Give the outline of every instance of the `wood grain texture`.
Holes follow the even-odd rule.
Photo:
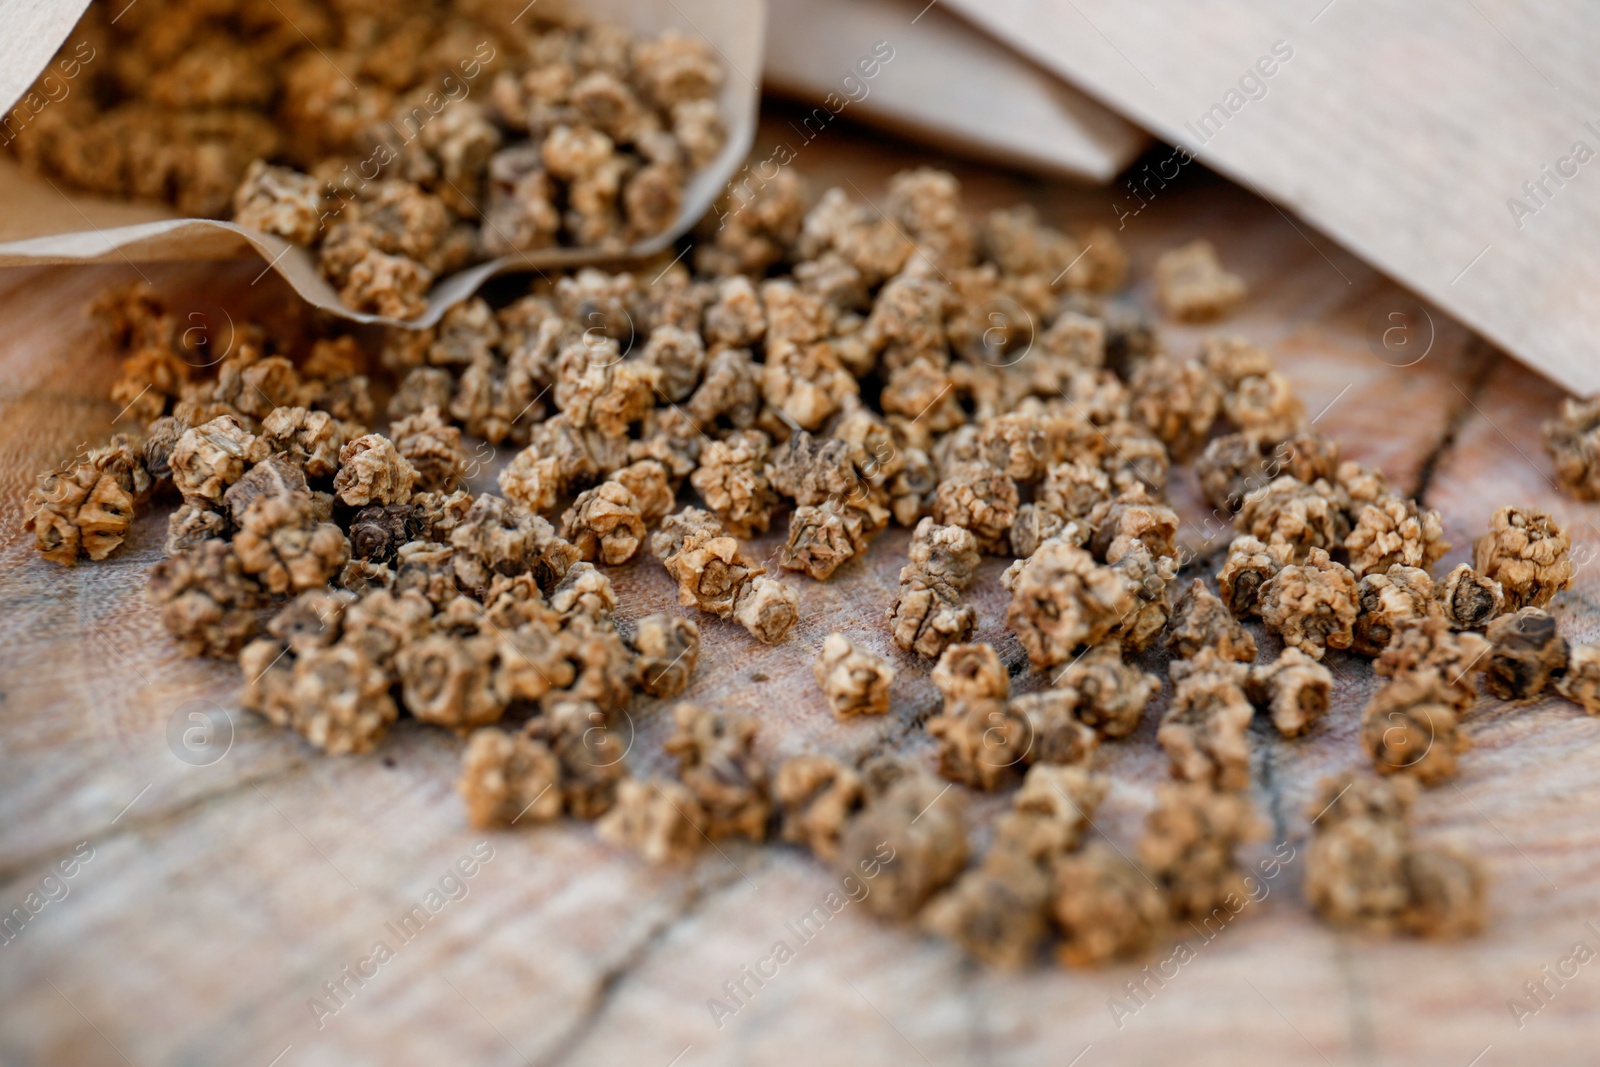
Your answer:
[[[15,908],[80,841],[95,850],[67,887],[0,950],[0,1062],[8,1064],[640,1064],[1020,1064],[1439,1064],[1549,1063],[1575,1062],[1600,1008],[1600,979],[1584,970],[1519,1032],[1505,1003],[1600,920],[1600,723],[1561,701],[1514,708],[1486,701],[1465,727],[1475,742],[1457,782],[1428,792],[1417,807],[1421,835],[1458,840],[1485,858],[1493,875],[1490,928],[1470,943],[1375,942],[1328,931],[1301,904],[1298,859],[1271,883],[1271,894],[1210,942],[1118,1029],[1107,1007],[1140,968],[1002,973],[975,966],[949,945],[845,907],[719,1030],[706,1003],[837,886],[837,875],[796,849],[725,844],[685,868],[653,869],[598,844],[589,825],[573,823],[485,835],[469,830],[453,788],[460,743],[445,733],[402,723],[371,756],[330,760],[235,707],[233,667],[179,657],[142,595],[144,572],[160,551],[162,515],[142,516],[129,545],[107,562],[63,571],[39,560],[18,528],[20,496],[34,473],[109,431],[117,410],[103,398],[115,370],[77,309],[102,285],[130,269],[0,271],[0,499],[4,506],[0,595],[0,909]],[[1436,312],[1437,336],[1423,361],[1400,370],[1374,357],[1368,323],[1411,299],[1348,255],[1324,246],[1332,265],[1268,204],[1200,173],[1160,197],[1122,233],[1141,267],[1172,242],[1206,234],[1255,292],[1228,328],[1268,342],[1327,432],[1444,511],[1456,561],[1497,504],[1513,500],[1557,511],[1591,545],[1600,508],[1566,502],[1547,481],[1535,429],[1559,394]],[[784,645],[758,646],[736,627],[702,618],[706,652],[688,696],[762,717],[761,748],[771,756],[817,747],[844,756],[889,749],[932,758],[919,724],[935,707],[926,667],[889,649],[880,619],[904,552],[904,532],[886,535],[824,585],[799,578],[804,623]],[[1355,721],[1373,682],[1367,662],[1334,652],[1335,709],[1309,737],[1289,742],[1257,724],[1254,799],[1272,825],[1272,839],[1303,851],[1309,799],[1321,775],[1361,763]],[[885,719],[840,725],[828,713],[809,673],[821,636],[836,627],[890,655],[902,669]],[[318,1027],[307,1001],[369,953],[399,917],[481,842],[494,854],[450,903]],[[1113,784],[1097,832],[1129,850],[1167,772],[1151,715],[1134,737],[1103,749]],[[846,178],[877,200],[891,171],[927,157],[840,128],[797,160],[820,187]],[[264,310],[289,297],[249,263],[144,269],[180,309],[202,300]],[[1028,198],[1057,221],[1102,220],[1107,193],[955,166],[975,209]],[[194,698],[232,711],[232,748],[210,767],[185,766],[167,748],[168,720]],[[674,607],[664,572],[648,559],[612,572],[627,616]],[[1024,657],[1001,625],[1005,598],[992,560],[972,593],[987,638],[1020,673]],[[1600,584],[1589,566],[1559,603],[1568,634],[1591,638],[1600,627]],[[1204,552],[1226,541],[1186,474],[1176,485],[1186,543]],[[661,708],[635,707],[630,763],[641,772],[665,769]],[[1003,801],[954,788],[941,803],[963,802],[976,838]],[[1173,330],[1173,349],[1190,352],[1201,332]]]

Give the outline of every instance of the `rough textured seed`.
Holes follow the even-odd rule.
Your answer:
[[[1230,613],[1226,605],[1197,578],[1179,600],[1168,623],[1166,645],[1169,652],[1179,659],[1193,658],[1202,648],[1212,648],[1225,658],[1246,662],[1252,662],[1256,656],[1255,640]]]
[[[1259,614],[1262,590],[1288,561],[1287,546],[1266,544],[1253,536],[1242,535],[1231,542],[1226,562],[1217,575],[1221,599],[1237,619],[1242,619]]]
[[[367,434],[349,441],[340,451],[340,468],[334,480],[334,491],[342,502],[351,506],[365,506],[371,504],[402,504],[408,502],[417,480],[417,469],[397,451],[392,441],[378,434]]]
[[[1114,496],[1111,478],[1102,468],[1083,459],[1051,464],[1038,498],[1040,506],[1068,522],[1088,520],[1103,505],[1109,505]]]
[[[1176,360],[1158,357],[1146,361],[1135,371],[1130,382],[1133,415],[1161,440],[1175,462],[1188,462],[1202,447],[1221,410],[1222,390],[1220,383],[1200,360]]]
[[[764,576],[756,576],[735,605],[732,618],[763,643],[774,644],[783,640],[799,621],[799,600],[797,591],[789,585]]]
[[[827,756],[808,754],[787,759],[779,767],[773,779],[772,794],[782,814],[782,836],[784,840],[806,845],[821,859],[830,862],[836,861],[842,829],[862,803],[862,779],[856,771]]]
[[[1499,582],[1478,573],[1468,564],[1464,563],[1459,565],[1435,586],[1437,602],[1453,628],[1465,630],[1475,630],[1484,628],[1503,611],[1505,600],[1503,589]]]
[[[1156,738],[1168,755],[1174,777],[1236,792],[1249,787],[1251,750],[1247,734],[1254,711],[1243,690],[1247,669],[1243,664],[1223,659],[1210,650],[1204,650],[1191,661],[1173,661],[1171,670],[1176,685],[1172,702],[1161,721]]]
[[[214,504],[220,502],[226,489],[243,476],[256,438],[231,415],[221,416],[187,430],[179,439],[169,456],[174,485],[186,499]]]
[[[1049,874],[1027,855],[1012,848],[995,848],[986,855],[981,865],[963,875],[953,886],[928,903],[919,920],[926,929],[958,943],[979,960],[995,966],[1020,968],[1033,962],[1048,933],[1048,906],[1052,897]]]
[[[1455,777],[1457,755],[1470,746],[1469,738],[1458,730],[1459,716],[1457,705],[1441,676],[1434,670],[1417,670],[1398,675],[1378,691],[1363,709],[1361,725],[1362,744],[1380,775],[1406,774],[1429,786]]]
[[[1080,697],[1075,690],[1063,688],[1053,688],[1012,698],[1009,709],[1011,716],[1019,716],[1026,721],[1027,735],[1025,758],[1031,764],[1051,764],[1088,767],[1092,765],[1099,745],[1099,734],[1075,716]]]
[[[316,179],[285,167],[270,166],[260,159],[250,164],[233,196],[234,221],[240,225],[283,238],[293,244],[310,246],[314,241],[320,226],[323,207],[323,186]]]
[[[701,647],[699,629],[692,620],[675,615],[655,614],[640,619],[635,625],[631,644],[636,653],[634,673],[639,688],[650,695],[661,698],[671,698],[682,692],[687,686],[697,665]]]
[[[1350,568],[1357,577],[1384,572],[1397,565],[1425,570],[1445,554],[1451,545],[1442,539],[1442,521],[1437,511],[1418,507],[1414,501],[1389,496],[1356,510],[1354,526],[1343,544],[1350,557]]]
[[[928,720],[925,727],[929,735],[939,740],[939,772],[947,778],[979,789],[994,790],[1012,782],[1021,775],[1032,747],[1032,730],[1028,719],[1003,699],[975,697],[968,700],[947,700],[941,713]]]
[[[681,779],[704,813],[703,831],[712,838],[740,835],[756,841],[764,840],[771,806],[766,765],[751,752],[758,727],[754,718],[724,715],[690,703],[678,703],[673,712],[675,731],[665,744],[666,751],[678,759]]]
[[[1160,679],[1126,662],[1120,649],[1107,644],[1091,649],[1064,669],[1053,682],[1057,687],[1073,691],[1078,696],[1074,712],[1078,719],[1106,738],[1126,737],[1138,728],[1145,706],[1160,688]]]
[[[409,504],[384,507],[376,505],[361,509],[351,521],[349,532],[352,557],[380,564],[392,561],[401,546],[414,539],[413,534],[422,532],[417,528],[421,525],[416,508]]]
[[[619,789],[626,780],[624,762],[629,733],[615,717],[589,699],[566,699],[549,693],[541,702],[541,712],[526,723],[524,730],[530,738],[544,742],[556,756],[561,766],[560,790],[562,807],[573,817],[588,819],[598,818],[619,804]],[[686,806],[683,810],[693,816],[694,808]]]
[[[1163,253],[1156,262],[1155,273],[1158,299],[1171,317],[1186,321],[1199,321],[1217,318],[1227,313],[1243,299],[1247,290],[1243,280],[1223,269],[1210,242],[1197,240],[1187,245]]]
[[[1479,573],[1500,583],[1505,599],[1505,609],[1511,611],[1528,606],[1545,607],[1556,593],[1571,586],[1576,567],[1568,557],[1571,540],[1547,513],[1507,506],[1496,511],[1491,520],[1489,532],[1474,542],[1474,566]]]
[[[1205,338],[1201,347],[1201,360],[1218,379],[1226,390],[1235,390],[1244,379],[1270,374],[1275,368],[1273,358],[1268,351],[1245,337],[1234,335],[1219,335]]]
[[[267,623],[267,632],[288,645],[297,654],[313,648],[325,648],[336,642],[342,634],[344,612],[360,599],[354,594],[343,590],[317,589],[301,593]]]
[[[693,792],[681,783],[667,779],[623,778],[616,786],[615,805],[596,822],[596,833],[602,840],[615,847],[633,850],[651,863],[685,862],[693,858],[703,846],[706,817]]]
[[[373,748],[399,714],[389,691],[394,681],[359,642],[340,641],[329,646],[312,648],[293,656],[284,655],[282,646],[277,640],[263,639],[249,643],[241,652],[238,661],[247,681],[240,703],[278,725],[294,730],[329,755],[361,753]]]
[[[450,535],[455,577],[468,589],[487,589],[496,575],[509,576],[531,573],[541,589],[551,590],[580,558],[579,550],[559,536],[548,521],[503,499],[486,493],[477,497]]]
[[[841,633],[829,633],[813,668],[817,682],[837,716],[842,719],[861,714],[885,714],[889,706],[889,689],[896,675],[895,669],[886,662],[857,646]]]
[[[980,550],[987,554],[997,555],[1005,553],[1010,529],[1016,518],[1019,499],[1016,483],[1003,472],[981,463],[959,464],[947,471],[935,494],[932,515],[936,523],[961,527],[971,532],[977,540]]]
[[[1306,855],[1305,898],[1324,921],[1337,926],[1378,934],[1404,933],[1437,938],[1465,936],[1479,931],[1484,921],[1487,880],[1482,864],[1449,846],[1415,844],[1411,838],[1408,813],[1417,793],[1415,784],[1405,779],[1375,779],[1357,774],[1325,779],[1307,811],[1315,831]]]
[[[29,496],[24,527],[35,534],[36,545],[44,558],[66,565],[74,565],[80,556],[102,561],[124,542],[138,506],[147,498],[152,480],[139,453],[124,443],[95,449],[61,469],[41,476]]]
[[[485,828],[517,824],[531,825],[556,818],[561,813],[560,764],[555,755],[542,742],[494,728],[482,728],[473,733],[463,754],[461,777],[457,785],[467,808],[469,822],[476,827]]]
[[[1543,424],[1544,446],[1552,458],[1557,478],[1564,489],[1579,500],[1600,500],[1600,398],[1569,398],[1563,400],[1557,416]]]
[[[1258,442],[1251,434],[1233,433],[1216,437],[1208,443],[1193,465],[1203,494],[1208,502],[1224,516],[1237,512],[1247,497],[1264,488],[1278,475],[1263,456]]]
[[[1078,848],[1093,826],[1093,815],[1109,790],[1110,780],[1079,766],[1039,764],[1030,768],[1013,800],[1011,809],[996,820],[993,850],[1018,852],[1036,863],[1045,864]]]
[[[508,702],[491,684],[501,643],[493,632],[474,632],[477,619],[451,628],[468,631],[466,636],[441,631],[409,643],[396,654],[395,671],[401,686],[401,696],[407,710],[418,720],[443,726],[460,733],[497,722],[504,713]],[[469,603],[462,598],[452,604]],[[480,615],[480,610],[464,614]]]
[[[337,576],[351,557],[350,543],[339,526],[315,520],[309,495],[298,493],[286,496],[263,495],[250,502],[237,519],[238,528],[233,538],[234,552],[243,573],[255,577],[266,591],[276,594],[295,593],[323,586]]]
[[[209,509],[201,503],[184,502],[168,517],[168,533],[163,547],[168,557],[173,557],[190,551],[207,540],[226,538],[232,532],[226,513]]]
[[[1253,665],[1247,678],[1246,691],[1252,703],[1259,709],[1269,714],[1275,727],[1286,737],[1300,736],[1310,730],[1328,710],[1332,687],[1332,674],[1326,666],[1299,649],[1288,646],[1273,663]]]
[[[1272,546],[1283,545],[1289,560],[1302,563],[1311,549],[1334,550],[1343,544],[1348,528],[1333,489],[1326,481],[1319,481],[1309,486],[1290,475],[1282,475],[1261,490],[1246,496],[1235,520],[1236,529]]]
[[[1009,677],[994,648],[987,643],[951,645],[941,655],[929,678],[947,702],[986,699],[1006,699],[1009,695]]]
[[[1175,557],[1177,552],[1174,540],[1180,521],[1175,510],[1152,499],[1142,484],[1122,493],[1102,512],[1098,509],[1089,519],[1094,528],[1091,547],[1107,564],[1115,564],[1141,544],[1154,556]]]
[[[461,429],[445,422],[438,408],[430,405],[414,415],[398,419],[391,424],[390,431],[397,451],[417,472],[414,489],[419,492],[450,492],[460,489],[465,479],[468,459],[461,442]]]
[[[187,655],[226,657],[234,655],[258,630],[257,610],[266,597],[258,582],[244,573],[231,545],[221,540],[207,540],[185,553],[160,561],[151,569],[148,590],[151,601],[160,606],[162,623]]]
[[[1140,653],[1149,648],[1167,625],[1172,612],[1172,592],[1179,564],[1175,556],[1153,555],[1142,540],[1135,539],[1112,567],[1131,583],[1137,602],[1134,612],[1119,624],[1113,636],[1120,637],[1123,649],[1130,654]]]
[[[1564,697],[1580,706],[1591,715],[1600,714],[1600,649],[1592,645],[1574,644],[1569,646],[1567,665],[1563,673],[1555,680],[1555,689]]]
[[[1253,897],[1253,881],[1239,864],[1235,854],[1237,847],[1264,836],[1266,830],[1247,798],[1194,783],[1174,783],[1159,787],[1156,807],[1149,816],[1138,847],[1138,862],[1164,890],[1173,914],[1180,918],[1205,918],[1222,908],[1231,919],[1234,909],[1229,897],[1240,904]]]
[[[876,515],[832,499],[820,505],[803,505],[795,509],[791,517],[788,540],[779,552],[779,563],[784,569],[802,571],[819,581],[828,579],[839,566],[865,549],[872,536],[886,525],[889,514],[880,508]]]
[[[910,769],[888,775],[888,783],[874,789],[872,768],[865,768],[863,776],[868,784],[869,799],[863,810],[848,822],[840,840],[837,865],[841,871],[878,870],[870,893],[863,901],[872,912],[884,918],[907,919],[914,915],[933,894],[951,882],[966,864],[968,846],[962,822],[962,798],[927,774]]]
[[[1307,901],[1323,920],[1333,925],[1381,933],[1393,931],[1396,916],[1407,904],[1410,894],[1405,873],[1405,858],[1410,846],[1408,812],[1417,794],[1415,783],[1407,779],[1382,780],[1350,772],[1342,777],[1325,779],[1306,811],[1314,833],[1307,851],[1304,890]]]
[[[1368,656],[1377,656],[1389,645],[1397,629],[1406,621],[1425,617],[1435,609],[1433,582],[1425,570],[1397,563],[1392,565],[1383,573],[1369,573],[1360,580],[1357,589],[1359,612],[1355,625],[1352,650]]]
[[[1441,612],[1430,612],[1425,617],[1401,620],[1388,645],[1375,662],[1374,669],[1378,675],[1397,678],[1416,671],[1434,671],[1443,682],[1452,701],[1460,713],[1468,710],[1477,698],[1477,679],[1487,666],[1490,642],[1476,633],[1454,631]]]
[[[1503,700],[1526,700],[1538,695],[1567,667],[1568,643],[1558,632],[1555,619],[1541,609],[1528,607],[1511,614],[1503,615],[1490,624],[1486,636],[1491,646],[1484,671],[1485,686],[1491,694]]]
[[[1080,852],[1060,857],[1051,866],[1052,889],[1051,917],[1063,937],[1056,954],[1067,966],[1099,966],[1114,960],[1138,956],[1150,950],[1168,920],[1168,906],[1161,891],[1137,868],[1109,843],[1095,840]]]
[[[1297,647],[1320,660],[1326,648],[1348,649],[1354,641],[1354,626],[1358,612],[1357,582],[1348,569],[1331,559],[1322,548],[1311,548],[1303,564],[1287,564],[1261,589],[1260,611],[1263,621],[1291,647]]]
[[[1488,879],[1481,861],[1456,847],[1413,845],[1405,856],[1404,873],[1409,892],[1407,903],[1398,916],[1398,925],[1407,932],[1424,938],[1449,939],[1471,936],[1481,931],[1486,917],[1486,895]]]
[[[1137,606],[1133,585],[1122,573],[1098,563],[1088,552],[1060,541],[1047,542],[1034,556],[1022,563],[1011,584],[1012,602],[1007,611],[1007,622],[1016,633],[1034,666],[1043,669],[1070,661],[1081,646],[1101,643]]]
[[[1226,420],[1239,430],[1263,442],[1285,440],[1306,430],[1304,404],[1294,392],[1293,384],[1281,373],[1273,372],[1245,377],[1223,395],[1223,410]]]
[[[930,517],[920,520],[913,534],[908,563],[901,570],[899,595],[888,613],[893,638],[899,647],[934,660],[951,644],[966,640],[977,624],[974,608],[957,604],[960,596],[970,584],[981,557],[976,538],[962,527],[937,525]]]
[[[561,536],[572,543],[584,560],[597,560],[613,567],[627,562],[639,548],[646,535],[646,527],[633,493],[619,481],[607,481],[580,494],[562,517]]]
[[[224,493],[222,503],[233,523],[238,524],[251,504],[262,499],[273,499],[301,504],[309,511],[312,506],[310,491],[303,470],[282,456],[271,455],[252,467]]]
[[[701,509],[687,508],[665,519],[651,540],[651,549],[678,583],[680,604],[695,607],[729,619],[756,577],[764,573],[764,569],[745,556],[735,539],[729,536],[715,517]]]
[[[758,430],[737,431],[723,440],[710,443],[702,450],[699,465],[690,476],[691,484],[732,534],[745,539],[768,530],[778,499],[765,469],[770,444],[767,435]]]
[[[1008,536],[1011,553],[1020,559],[1032,556],[1043,543],[1051,538],[1065,535],[1069,540],[1081,532],[1084,536],[1078,538],[1076,543],[1082,544],[1087,542],[1086,532],[1075,526],[1073,533],[1066,533],[1067,521],[1037,503],[1028,503],[1020,506]]]

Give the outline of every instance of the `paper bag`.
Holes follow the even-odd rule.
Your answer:
[[[1178,4],[1139,0],[1087,0],[1055,5],[1023,0],[946,0],[948,6],[1095,97],[1257,193],[1272,199],[1548,376],[1580,394],[1600,391],[1600,73],[1600,20],[1585,0],[1554,0],[1519,13],[1507,5],[1434,0],[1323,0],[1291,5],[1260,0],[1199,0]],[[1160,193],[1162,181],[1141,171],[1115,192],[1107,214]],[[1331,295],[1349,284],[1331,263],[1326,277]],[[1321,248],[1327,239],[1302,225],[1305,238]]]
[[[771,0],[765,66],[767,87],[829,111],[798,131],[803,139],[821,135],[836,113],[968,156],[1042,174],[1105,183],[1124,169],[1149,140],[1141,131],[969,23],[924,0]]]
[[[573,248],[548,248],[508,254],[439,280],[429,295],[426,314],[405,322],[348,309],[317,270],[311,253],[279,239],[222,221],[178,218],[164,205],[115,201],[75,192],[24,170],[10,158],[0,158],[0,265],[211,259],[236,256],[253,247],[306,301],[349,320],[419,327],[433,325],[448,307],[472,294],[489,276],[508,271],[559,268],[618,259],[620,255]],[[647,256],[668,247],[705,214],[746,158],[753,139],[759,100],[765,9],[762,0],[585,0],[573,9],[588,17],[619,22],[646,36],[673,28],[708,40],[725,68],[719,106],[729,135],[721,154],[686,185],[681,211],[671,229],[630,247],[623,256]],[[12,103],[32,83],[71,32],[87,0],[15,0],[0,10],[0,87]],[[559,3],[545,0],[546,11]]]

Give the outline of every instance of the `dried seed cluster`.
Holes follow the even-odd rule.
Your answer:
[[[1090,766],[1100,739],[1087,723],[1089,698],[1067,685],[1011,698],[1009,677],[992,645],[980,644],[950,645],[940,657],[930,677],[943,696],[943,710],[926,723],[927,732],[939,741],[939,770],[945,777],[976,788],[994,790],[1016,781],[1030,764]]]
[[[1176,686],[1172,700],[1160,723],[1157,738],[1170,760],[1174,777],[1230,791],[1241,791],[1249,786],[1251,750],[1247,734],[1255,711],[1244,691],[1249,669],[1242,663],[1219,656],[1213,648],[1202,649],[1192,660],[1174,660],[1168,670]]]
[[[861,649],[840,633],[830,633],[814,666],[815,676],[836,715],[845,718],[861,714],[885,714],[889,707],[889,688],[896,675],[895,669],[879,657]]]
[[[1370,655],[1388,682],[1362,713],[1361,740],[1392,794],[1452,775],[1480,673],[1496,695],[1527,697],[1548,686],[1600,714],[1600,651],[1564,643],[1542,607],[1571,580],[1570,542],[1548,515],[1503,508],[1468,565],[1436,581],[1440,520],[1309,429],[1300,403],[1263,349],[1236,338],[1212,338],[1192,360],[1170,357],[1151,323],[1103,296],[1123,283],[1123,255],[1107,233],[1082,242],[1014,210],[969,223],[950,175],[919,170],[894,177],[881,213],[832,190],[811,206],[789,173],[734,203],[687,265],[654,263],[654,282],[592,269],[538,282],[503,306],[468,299],[429,330],[390,332],[371,365],[358,340],[314,325],[282,338],[249,323],[221,360],[191,349],[158,299],[135,289],[102,301],[100,315],[124,365],[115,391],[147,425],[43,478],[29,521],[43,553],[63,563],[110,554],[149,494],[178,498],[151,591],[166,625],[191,653],[239,657],[248,706],[330,752],[367,752],[402,714],[462,736],[461,796],[478,826],[598,818],[600,837],[656,861],[684,860],[719,838],[790,840],[870,882],[869,909],[941,932],[992,963],[1027,964],[1048,946],[1067,964],[1096,964],[1146,951],[1172,921],[1207,917],[1249,895],[1238,852],[1262,832],[1248,801],[1257,711],[1287,737],[1313,730],[1332,700],[1327,648]],[[804,582],[778,582],[740,544],[788,521],[778,565],[828,581],[894,523],[912,531],[885,632],[903,657],[830,633],[813,668],[823,701],[841,719],[886,713],[895,677],[926,660],[942,705],[926,722],[941,777],[899,756],[850,765],[814,751],[781,759],[760,723],[690,701],[671,707],[673,775],[637,778],[628,764],[635,693],[671,700],[690,690],[708,620],[623,612],[606,571],[649,549],[676,585],[679,601],[775,644],[797,629]],[[1390,928],[1440,934],[1470,929],[1481,911],[1482,875],[1460,856],[1407,845],[1402,822],[1333,833],[1307,892],[1325,917],[1347,921],[1336,899],[1364,877],[1360,848],[1399,845],[1377,913]],[[1087,839],[1110,783],[1093,769],[1104,744],[1138,735],[1163,681],[1141,666],[1163,647],[1173,692],[1153,731],[1178,781],[1162,789],[1136,850]],[[1237,531],[1217,580],[1176,585],[1185,552],[1165,486],[1173,460],[1195,460],[1203,490]],[[1176,316],[1216,315],[1239,297],[1210,249],[1185,249],[1159,270],[1163,301]],[[1014,645],[973,641],[979,618],[967,596],[988,554],[1013,558],[1000,574]],[[953,785],[1016,792],[985,853],[971,866],[962,795]],[[479,492],[476,439],[517,448],[497,476],[501,495]],[[395,377],[386,426],[371,402],[366,375]],[[1282,653],[1261,663],[1254,617],[1283,639]],[[999,328],[982,308],[1026,310]]]
[[[792,587],[763,576],[766,570],[748,558],[715,517],[702,509],[691,507],[667,517],[652,538],[651,549],[677,582],[680,603],[741,623],[754,636],[767,644],[782,640],[798,620],[798,595]]]
[[[940,526],[930,517],[919,521],[913,534],[908,561],[899,575],[900,593],[888,612],[891,632],[896,645],[930,659],[936,659],[953,643],[964,641],[976,627],[976,612],[972,607],[959,605],[960,594],[971,584],[980,558],[977,541],[970,532],[958,526]]]
[[[407,319],[420,313],[433,280],[483,258],[560,244],[613,252],[670,228],[680,213],[685,183],[720,154],[727,136],[716,100],[724,74],[710,42],[675,32],[640,38],[613,22],[549,19],[540,10],[508,17],[431,0],[411,0],[360,8],[248,1],[236,4],[183,3],[111,16],[92,6],[57,59],[80,73],[79,90],[46,108],[9,143],[21,161],[56,181],[107,196],[170,200],[183,214],[233,218],[239,224],[315,250],[320,269],[349,308]]]
[[[1564,399],[1556,417],[1546,422],[1543,427],[1544,445],[1551,456],[1559,483],[1574,497],[1581,500],[1600,500],[1600,398],[1591,397],[1586,399],[1569,397]]]
[[[1306,857],[1305,898],[1319,915],[1332,924],[1378,933],[1404,932],[1428,937],[1458,937],[1476,932],[1484,922],[1486,879],[1481,863],[1450,846],[1416,844],[1411,838],[1409,814],[1417,789],[1406,779],[1375,779],[1354,774],[1325,780],[1307,812],[1315,831]]]

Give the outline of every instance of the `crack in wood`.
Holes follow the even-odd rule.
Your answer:
[[[1476,401],[1501,358],[1497,350],[1473,334],[1460,355],[1466,366],[1468,376],[1463,396],[1451,406],[1449,415],[1439,438],[1425,456],[1419,467],[1416,480],[1409,495],[1420,505],[1426,504],[1426,496],[1438,469],[1456,443],[1461,429],[1475,412]]]
[[[993,1037],[986,1025],[988,1010],[985,995],[989,987],[981,980],[984,976],[982,964],[964,955],[957,967],[964,994],[960,1001],[966,1009],[965,1013],[967,1025],[967,1057],[969,1062],[981,1066],[996,1062],[997,1051]]]
[[[1350,1052],[1354,1062],[1364,1064],[1376,1062],[1377,1046],[1367,989],[1352,951],[1352,941],[1347,935],[1339,934],[1335,945],[1334,968],[1346,991]]]
[[[231,797],[249,788],[286,779],[308,769],[310,765],[306,760],[300,760],[270,773],[240,779],[226,786],[196,795],[151,815],[142,817],[132,816],[114,825],[108,823],[106,829],[87,835],[70,835],[95,847],[130,834],[157,831],[184,821],[199,808]],[[48,864],[72,847],[73,841],[38,849],[22,858],[0,865],[0,893],[9,893],[14,885],[40,864]]]
[[[690,885],[676,907],[658,923],[653,924],[635,944],[626,950],[620,959],[601,973],[588,1002],[576,1018],[539,1059],[542,1067],[560,1067],[571,1059],[597,1026],[601,1018],[614,1002],[621,988],[651,957],[656,949],[686,920],[699,913],[726,890],[744,880],[744,875],[736,869],[720,877],[706,876],[706,881]],[[763,863],[754,869],[764,869],[767,864]]]

